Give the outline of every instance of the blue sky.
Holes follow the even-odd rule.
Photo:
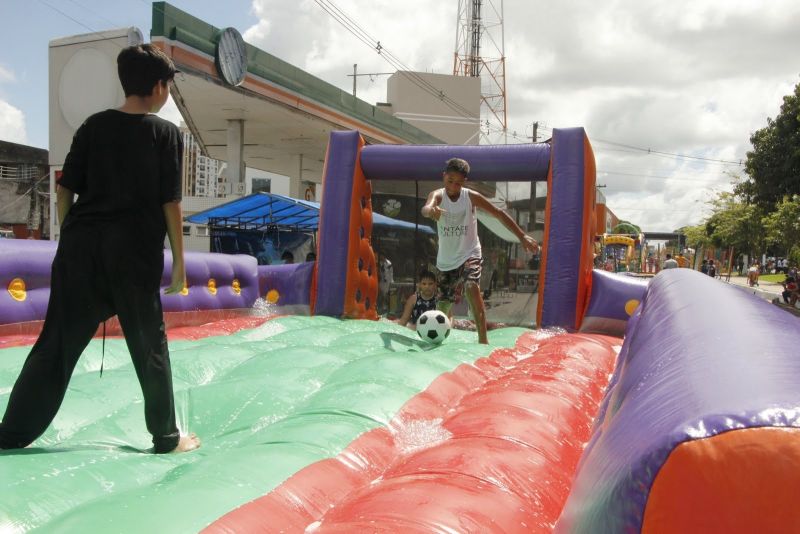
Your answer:
[[[47,149],[48,142],[48,44],[51,40],[72,35],[132,26],[138,27],[148,41],[152,18],[152,4],[144,0],[3,0],[0,4],[0,18],[3,22],[3,30],[0,34],[0,69],[11,74],[12,80],[0,73],[0,99],[23,112],[27,136],[26,144]],[[219,27],[246,28],[259,22],[251,10],[251,2],[247,0],[203,0],[185,1],[177,0],[169,3]]]
[[[747,156],[750,135],[778,113],[782,100],[800,80],[800,1],[791,0],[639,0],[546,2],[542,0],[504,0],[507,104],[511,142],[525,142],[535,120],[542,140],[556,127],[585,126],[597,159],[598,180],[614,213],[651,231],[665,231],[700,222],[708,213],[707,201],[718,192],[731,189],[732,178],[742,174],[742,166],[695,158],[738,162]],[[355,38],[319,6],[332,3],[412,70],[452,74],[458,0],[220,0],[174,1],[169,3],[217,27],[235,26],[249,43],[349,92],[353,62],[362,73],[394,71],[373,48]],[[145,0],[0,0],[0,139],[47,148],[48,106],[47,54],[49,40],[92,31],[136,25],[148,39],[152,6]],[[385,77],[359,79],[359,97],[371,103],[386,100]],[[170,120],[178,119],[173,105]]]

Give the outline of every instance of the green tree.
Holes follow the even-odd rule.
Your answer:
[[[745,168],[748,178],[736,186],[735,192],[749,202],[753,203],[770,212],[786,195],[800,194],[800,83],[797,83],[793,93],[784,97],[779,115],[775,119],[767,118],[767,126],[754,132],[750,139],[753,149],[747,153]]]
[[[772,246],[776,256],[784,256],[795,262],[800,261],[800,195],[794,195],[790,197],[784,197],[777,205],[775,210],[763,217],[762,222],[765,231],[767,243]]]
[[[714,246],[721,248],[733,246],[737,253],[757,254],[765,251],[765,237],[762,222],[764,212],[755,205],[746,202],[734,193],[722,192],[711,203],[713,212],[705,224],[706,232]]]
[[[704,248],[711,245],[711,239],[707,232],[706,224],[701,224],[694,226],[689,226],[683,227],[677,230],[677,233],[683,233],[686,237],[687,246],[694,248]]]
[[[641,231],[640,227],[628,221],[620,220],[618,224],[612,229],[612,234],[625,234],[638,235]]]

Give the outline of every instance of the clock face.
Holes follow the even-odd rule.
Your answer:
[[[216,52],[217,68],[220,75],[228,84],[235,86],[240,85],[244,80],[247,73],[247,57],[245,44],[241,35],[235,28],[225,28],[220,34]]]

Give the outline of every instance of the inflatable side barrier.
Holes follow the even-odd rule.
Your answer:
[[[640,307],[629,322],[625,342],[590,441],[581,460],[573,488],[555,531],[564,533],[789,532],[800,523],[800,510],[794,501],[800,493],[800,363],[800,321],[767,302],[689,269],[675,269],[662,272],[651,281]]]

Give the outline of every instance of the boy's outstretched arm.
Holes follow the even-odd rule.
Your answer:
[[[490,202],[481,194],[475,191],[470,191],[470,197],[474,206],[488,213],[497,219],[510,231],[515,234],[524,248],[533,254],[539,252],[539,246],[535,239],[524,232],[509,215],[495,206]]]
[[[438,221],[441,216],[447,210],[443,210],[440,206],[441,200],[441,194],[436,190],[430,192],[425,204],[421,209],[421,214],[425,217]]]
[[[172,268],[170,285],[165,291],[166,294],[173,294],[178,293],[184,289],[186,279],[182,237],[182,213],[179,201],[165,203],[161,206],[164,213],[169,241],[172,254]]]

